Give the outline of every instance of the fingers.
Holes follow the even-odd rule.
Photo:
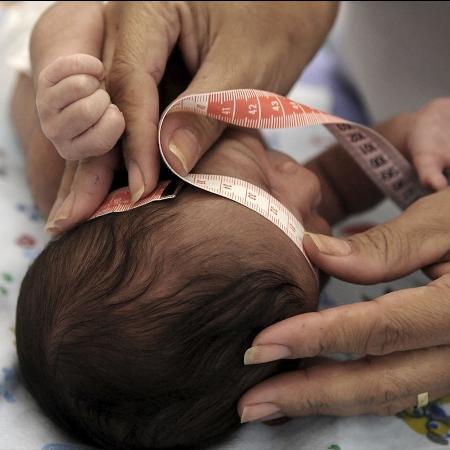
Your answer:
[[[450,97],[442,97],[433,99],[418,110],[412,114],[412,123],[406,139],[406,145],[408,152],[411,156],[422,183],[434,190],[438,190],[445,189],[448,184],[446,178],[443,174],[443,170],[450,168],[450,133],[448,125],[450,118]]]
[[[161,134],[163,152],[170,165],[179,173],[184,176],[191,171],[199,160],[221,135],[226,127],[225,123],[194,114],[184,113],[174,113],[166,116]],[[240,70],[229,70],[230,64],[230,48],[227,42],[223,39],[212,48],[190,84],[180,97],[183,96],[211,91],[219,91],[246,87],[254,82],[252,71],[243,66]]]
[[[444,189],[448,186],[447,178],[443,175],[444,170],[450,167],[450,149],[444,149],[446,153],[438,154],[438,149],[429,149],[432,151],[426,152],[420,152],[416,154],[413,153],[412,158],[422,184],[434,191],[438,191]]]
[[[132,3],[113,2],[107,8],[107,24],[108,33],[106,38],[104,51],[107,68],[110,64],[107,77],[107,90],[124,115],[127,129],[122,143],[124,158],[128,171],[130,191],[134,202],[154,189],[158,181],[159,165],[159,152],[157,144],[157,129],[159,118],[159,107],[157,86],[164,72],[166,63],[179,35],[180,20],[174,5],[170,3],[165,4],[156,2]],[[120,27],[112,28],[120,15]]]
[[[72,55],[67,57],[60,58],[43,71],[39,79],[36,103],[43,132],[51,140],[58,152],[64,159],[77,160],[106,153],[113,147],[123,132],[125,125],[123,116],[118,108],[111,104],[109,95],[104,90],[99,88],[100,80],[103,75],[103,65],[98,59],[88,55]]]
[[[276,411],[287,416],[299,416],[325,414],[342,416],[364,414],[392,415],[417,404],[418,394],[428,392],[429,400],[434,400],[450,392],[449,362],[450,346],[422,350],[418,350],[379,357],[368,357],[364,359],[342,363],[337,362],[324,366],[318,365],[303,370],[282,374],[265,381],[246,392],[239,401],[238,410],[243,422],[253,420],[264,420],[264,416],[270,410],[272,414]]]
[[[244,360],[246,364],[262,363],[284,358],[294,359],[339,353],[382,355],[394,352],[450,344],[450,334],[447,327],[450,322],[450,308],[448,304],[448,297],[450,290],[450,275],[448,274],[424,287],[392,292],[370,302],[358,303],[295,316],[270,326],[257,335],[250,348],[245,354]]]
[[[450,249],[450,235],[448,231],[450,224],[450,216],[446,207],[450,198],[450,188],[423,198],[417,201],[412,205],[398,218],[372,228],[364,233],[359,233],[345,239],[338,239],[322,235],[306,234],[304,241],[304,247],[312,262],[329,274],[351,282],[366,283],[373,283],[395,279],[423,267],[439,262],[447,253]]]
[[[74,54],[58,58],[51,64],[40,72],[38,82],[38,86],[49,88],[55,85],[64,79],[74,75],[83,74],[90,75],[100,80],[102,80],[104,76],[104,70],[102,62],[96,57],[86,54]]]
[[[125,129],[125,122],[122,114],[115,104],[110,104],[98,121],[84,132],[72,139],[69,144],[70,148],[69,152],[82,158],[88,157],[92,155],[102,155],[114,147]]]
[[[122,143],[122,149],[125,162],[128,172],[129,187],[133,202],[137,201],[155,188],[158,180],[160,156],[157,141],[157,124],[159,120],[159,114],[157,86],[151,76],[143,72],[139,73],[133,72],[121,78],[121,96],[117,95],[116,89],[114,98],[124,115],[126,123],[126,131]],[[143,90],[135,88],[137,86],[147,86]]]
[[[58,114],[53,117],[51,121],[42,120],[41,124],[44,132],[51,141],[58,147],[66,141],[70,140],[79,135],[95,124],[102,116],[110,104],[110,98],[107,92],[103,89],[99,89],[89,96],[81,99],[65,108]],[[79,159],[78,155],[74,155],[75,159]],[[66,159],[70,159],[66,154]]]
[[[77,160],[106,153],[114,146],[122,134],[125,127],[123,115],[118,108],[110,103],[109,95],[103,89],[99,89],[92,94],[70,105],[52,117],[40,119],[43,131],[52,142],[60,155],[66,160]]]
[[[63,79],[55,85],[52,86],[45,91],[38,87],[36,103],[41,116],[48,116],[55,112],[60,110],[80,99],[87,97],[92,94],[100,88],[100,80],[92,75],[84,74],[75,74]]]
[[[69,162],[66,167],[59,192],[54,206],[51,212],[46,226],[46,230],[53,235],[58,235],[82,221],[88,219],[100,206],[108,194],[119,158],[117,148],[100,157],[92,158],[77,162]]]
[[[180,175],[185,176],[191,171],[203,155],[214,143],[219,138],[226,126],[225,124],[209,118],[187,113],[175,113],[167,115],[162,130],[162,145],[165,156],[168,162]]]

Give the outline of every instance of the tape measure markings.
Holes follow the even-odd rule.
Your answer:
[[[242,89],[190,95],[177,100],[167,107],[160,119],[158,130],[159,147],[162,158],[171,171],[181,180],[196,187],[227,198],[243,205],[260,214],[280,228],[296,245],[303,253],[315,274],[315,270],[304,252],[302,244],[304,229],[299,220],[283,205],[275,198],[259,187],[233,177],[207,174],[189,174],[185,177],[181,176],[170,165],[166,159],[161,146],[161,131],[167,114],[181,111],[194,113],[234,125],[250,128],[287,128],[323,124],[381,190],[403,208],[428,192],[421,186],[411,165],[390,143],[372,129],[363,126],[323,112],[273,93],[249,89]],[[127,188],[112,193],[92,218],[112,212],[125,211],[155,201],[174,197],[181,186],[173,188],[173,182],[168,184],[160,184],[154,192],[133,205]],[[172,192],[166,192],[170,185]]]

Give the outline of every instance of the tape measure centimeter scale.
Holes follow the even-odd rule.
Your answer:
[[[205,174],[189,174],[184,178],[172,168],[164,156],[161,145],[161,132],[165,117],[172,112],[191,112],[241,127],[261,129],[268,128],[288,128],[315,125],[323,125],[330,131],[377,186],[401,208],[405,208],[427,192],[420,184],[411,165],[390,143],[372,129],[320,111],[301,104],[279,95],[259,90],[241,89],[227,91],[190,95],[175,101],[167,107],[161,117],[158,130],[159,146],[162,158],[171,171],[180,179],[196,187],[232,200],[253,210],[272,222],[286,234],[303,253],[314,272],[315,271],[303,249],[304,228],[298,220],[286,207],[264,190],[245,181],[233,177]],[[110,194],[103,205],[91,218],[114,212],[126,211],[154,201],[172,198],[177,194],[181,184],[166,182],[161,182],[154,192],[133,205],[127,188],[123,188]]]

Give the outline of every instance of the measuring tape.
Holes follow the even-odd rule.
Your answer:
[[[303,253],[314,272],[315,271],[303,249],[304,228],[297,218],[280,202],[262,189],[245,181],[236,178],[218,175],[198,174],[189,174],[183,177],[173,169],[166,159],[161,146],[161,132],[166,115],[175,112],[189,112],[205,116],[237,126],[257,129],[272,128],[288,128],[315,125],[324,125],[336,138],[378,187],[400,207],[404,208],[428,192],[420,184],[413,168],[403,156],[386,140],[372,129],[360,125],[306,106],[279,95],[259,90],[241,89],[186,96],[175,101],[167,107],[160,119],[158,133],[160,153],[167,166],[178,178],[191,185],[242,204],[263,216],[283,231]],[[128,188],[123,188],[110,194],[102,206],[91,218],[97,217],[113,212],[123,212],[159,200],[163,200],[174,197],[180,188],[180,183],[167,181],[159,184],[155,191],[133,205]]]

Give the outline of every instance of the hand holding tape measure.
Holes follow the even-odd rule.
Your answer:
[[[283,231],[304,254],[302,241],[304,234],[304,227],[289,210],[276,199],[260,188],[240,179],[224,176],[193,173],[184,174],[170,164],[161,142],[161,134],[167,119],[173,113],[191,113],[205,116],[211,119],[246,128],[284,128],[323,124],[337,139],[379,188],[401,207],[405,207],[426,193],[420,184],[412,167],[400,153],[380,135],[371,129],[319,111],[272,93],[248,89],[242,89],[186,96],[177,100],[167,107],[160,119],[158,137],[161,156],[176,177],[196,187],[237,202],[251,209],[266,218]],[[155,201],[171,198],[174,194],[167,195],[167,182],[163,181],[154,192],[135,203],[130,192],[127,188],[111,193],[103,205],[91,218],[114,212],[122,212]]]
[[[450,336],[447,329],[450,318],[450,306],[447,299],[450,294],[450,215],[446,206],[450,198],[450,188],[421,199],[425,193],[408,162],[380,136],[372,130],[320,112],[271,93],[251,90],[241,90],[189,96],[174,102],[162,116],[159,129],[161,133],[166,115],[178,111],[190,111],[238,125],[257,128],[261,127],[294,126],[322,123],[330,130],[378,186],[402,207],[409,207],[399,218],[352,237],[343,242],[327,236],[315,235],[304,236],[302,224],[293,217],[285,207],[255,186],[238,179],[222,176],[195,174],[181,175],[171,168],[184,182],[240,203],[265,217],[287,234],[305,255],[313,269],[316,265],[326,272],[348,281],[360,283],[373,283],[395,279],[418,268],[431,265],[430,274],[438,278],[427,286],[387,294],[373,301],[335,308],[318,313],[309,313],[296,316],[269,327],[257,336],[244,358],[245,364],[257,364],[284,358],[306,358],[340,352],[374,355],[357,361],[320,364],[302,371],[286,373],[267,380],[246,393],[240,401],[239,412],[243,423],[270,417],[322,414],[349,415],[368,413],[393,414],[417,404],[421,406],[450,392]],[[105,214],[135,207],[128,196],[117,198],[113,193],[100,213]],[[436,225],[428,234],[430,215]]]
[[[195,2],[108,2],[104,7],[105,20],[99,25],[92,20],[83,22],[83,27],[92,27],[94,35],[105,26],[102,49],[97,49],[105,68],[106,88],[113,101],[123,113],[127,128],[121,142],[121,151],[128,173],[130,189],[135,200],[149,194],[157,185],[160,160],[157,141],[157,130],[160,113],[160,86],[175,84],[179,88],[175,95],[168,96],[169,101],[183,94],[229,89],[246,86],[283,93],[287,92],[321,44],[331,26],[337,11],[337,4],[330,2]],[[114,172],[119,164],[119,152],[114,150],[102,155],[92,146],[88,158],[79,163],[75,161],[68,163],[54,207],[49,218],[49,231],[58,234],[87,219],[96,211],[109,192]],[[190,170],[223,132],[223,123],[190,114],[170,116],[166,122],[165,135],[171,143],[172,149],[183,147],[187,164]],[[54,33],[59,33],[61,20],[58,15],[52,20],[39,22],[37,26],[42,32],[33,34],[31,51],[35,63],[39,58],[34,51],[39,48],[51,57]],[[186,79],[180,80],[180,63],[170,70],[175,47],[185,64]],[[92,49],[92,41],[86,49],[74,40],[72,53],[89,53]],[[47,20],[59,7],[66,8],[68,3],[61,3],[46,11]],[[42,41],[44,35],[48,34],[52,23],[57,25],[50,39]],[[63,204],[72,191],[75,195],[72,204]]]

